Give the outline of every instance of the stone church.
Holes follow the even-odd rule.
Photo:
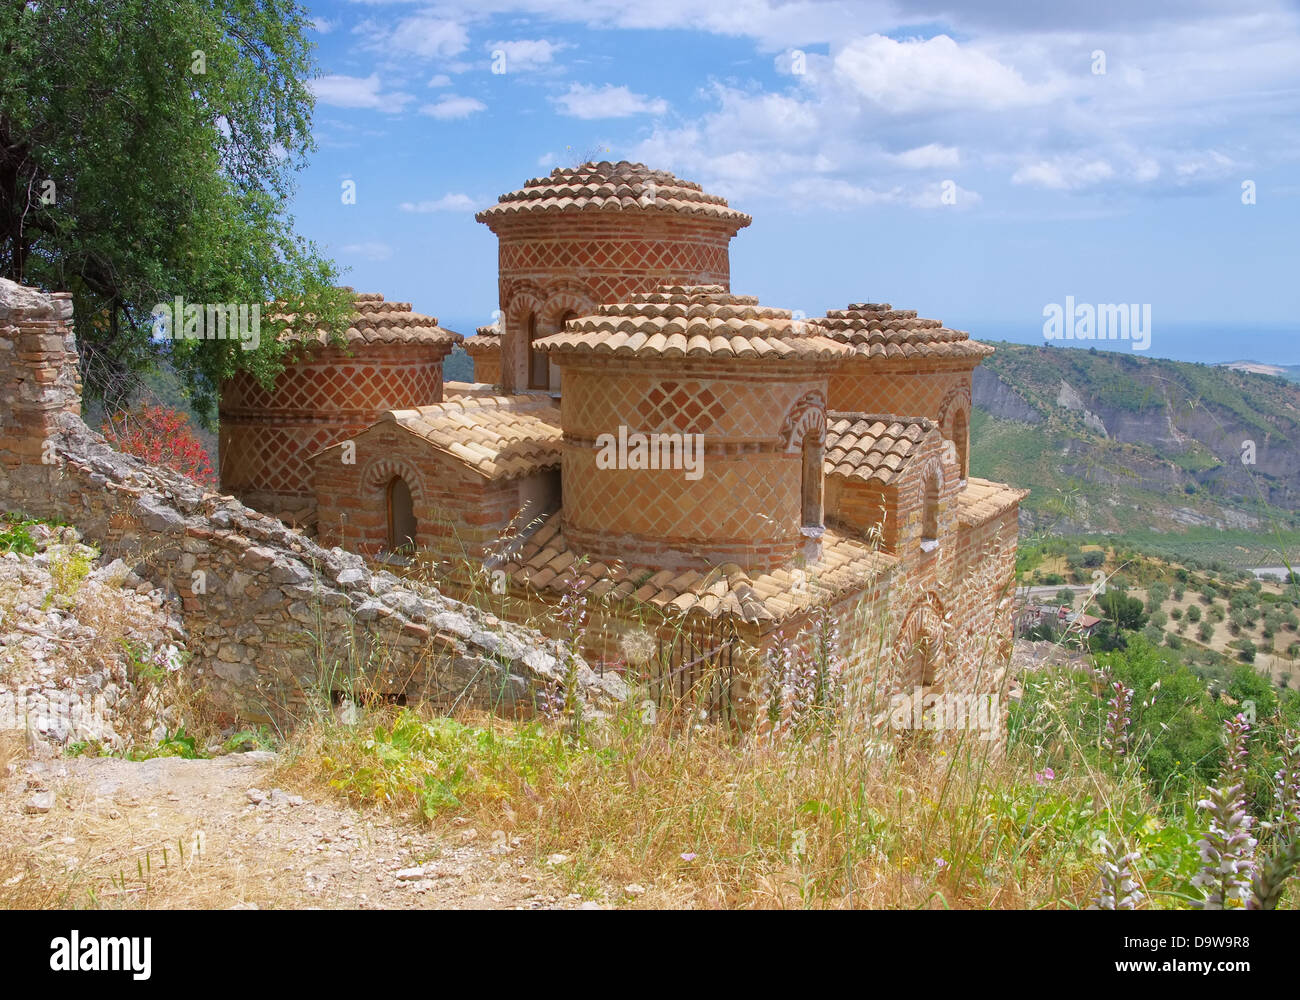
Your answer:
[[[443,382],[442,361],[463,339],[405,304],[359,294],[356,319],[341,345],[312,329],[291,332],[316,347],[286,370],[271,393],[243,375],[225,383],[221,403],[222,488],[334,545],[433,577],[449,593],[479,593],[498,613],[573,634],[593,664],[639,676],[654,692],[748,726],[761,719],[800,656],[854,689],[862,716],[878,719],[892,692],[988,694],[1000,690],[1009,651],[1018,508],[1025,491],[969,476],[972,371],[992,349],[911,310],[860,302],[807,320],[730,291],[729,243],[752,219],[695,184],[639,164],[601,162],[560,169],[526,184],[475,216],[498,236],[499,323],[462,342],[474,360],[474,383]]]

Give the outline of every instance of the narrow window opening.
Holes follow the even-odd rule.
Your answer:
[[[416,545],[417,527],[411,491],[407,483],[399,477],[395,477],[389,484],[387,492],[388,526],[388,541],[391,551],[413,551]]]
[[[801,525],[806,534],[820,533],[824,526],[824,473],[823,462],[824,440],[819,432],[813,431],[804,436],[802,447],[801,503],[802,510]]]
[[[533,389],[550,389],[550,367],[549,358],[546,352],[536,347],[535,342],[538,338],[537,322],[535,314],[530,314],[528,318],[527,329],[530,362],[529,381],[529,387]]]

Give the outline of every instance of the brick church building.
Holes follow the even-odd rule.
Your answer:
[[[592,663],[641,675],[660,699],[673,694],[747,727],[764,719],[795,662],[810,661],[848,682],[858,714],[877,721],[892,692],[991,694],[1001,689],[1011,636],[1011,591],[1021,490],[969,476],[971,372],[992,349],[909,310],[862,302],[807,320],[730,291],[729,241],[752,219],[694,184],[638,164],[601,162],[563,169],[530,181],[475,216],[497,235],[500,322],[464,342],[474,361],[475,383],[443,383],[441,362],[462,338],[402,304],[363,294],[345,346],[325,344],[285,372],[273,393],[239,377],[224,386],[221,410],[222,485],[245,501],[300,523],[323,541],[390,562],[409,561],[453,592],[477,591],[505,616],[571,631],[575,606],[584,608],[580,643]]]

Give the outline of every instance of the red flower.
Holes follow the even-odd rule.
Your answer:
[[[140,404],[132,409],[118,413],[105,422],[102,431],[109,443],[121,451],[138,457],[151,464],[160,465],[194,479],[204,486],[216,487],[217,483],[210,456],[196,435],[188,416],[180,411],[156,405]]]

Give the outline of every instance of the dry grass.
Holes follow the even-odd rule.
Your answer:
[[[1095,774],[1038,788],[1023,761],[996,756],[980,741],[910,748],[900,756],[882,756],[878,745],[848,731],[774,744],[735,743],[713,728],[689,734],[623,717],[572,744],[558,728],[482,717],[466,718],[467,730],[409,712],[386,711],[354,729],[322,723],[303,729],[291,739],[283,780],[305,789],[327,788],[402,816],[418,815],[426,776],[448,785],[457,798],[433,811],[435,824],[451,813],[525,837],[541,860],[556,854],[573,890],[590,894],[602,883],[642,885],[637,905],[775,908],[1069,907],[1087,905],[1096,880],[1095,838],[1079,827],[1107,821],[1064,805],[1117,798],[1111,783]],[[410,733],[423,724],[429,739],[373,741],[374,726]]]

